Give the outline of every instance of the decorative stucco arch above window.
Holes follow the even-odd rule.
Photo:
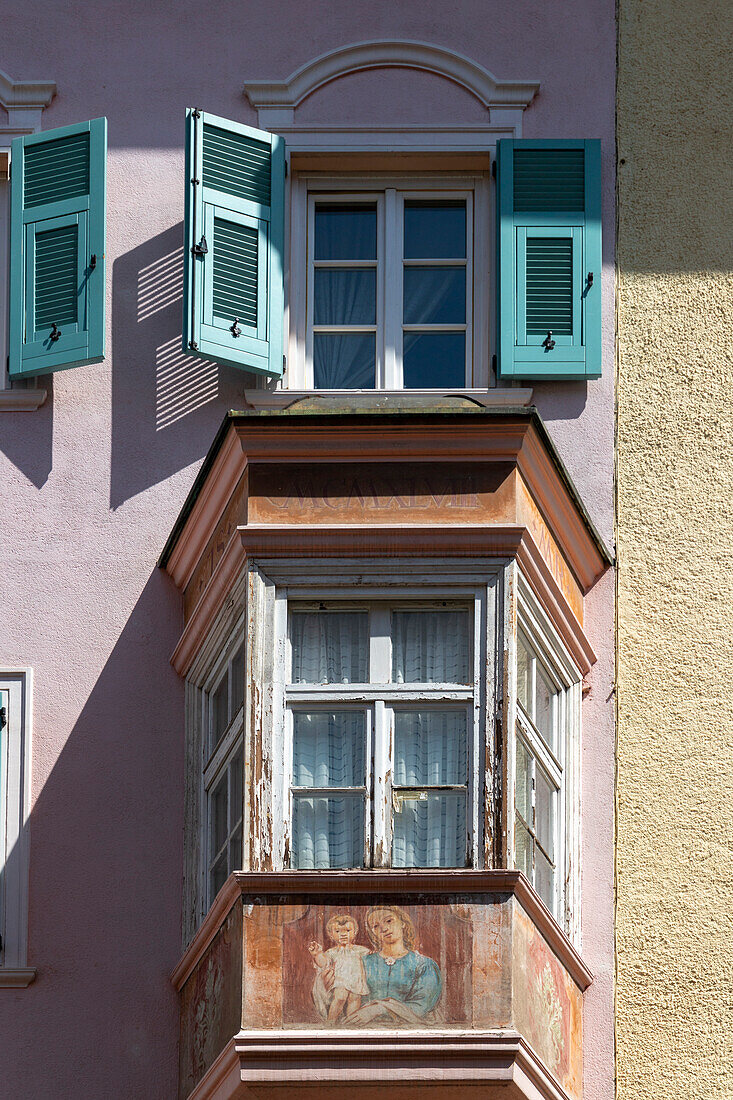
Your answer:
[[[288,135],[289,148],[315,148],[352,147],[384,149],[402,146],[445,149],[486,147],[486,134],[520,136],[522,113],[538,92],[540,82],[525,80],[500,80],[477,62],[440,46],[416,41],[374,40],[347,45],[312,59],[295,71],[284,81],[249,81],[244,88],[245,96],[257,111],[259,127]],[[332,82],[357,73],[391,69],[413,70],[432,75],[461,89],[481,105],[480,121],[457,118],[449,124],[436,125],[429,123],[397,123],[377,116],[367,125],[356,126],[341,119],[305,122],[298,119],[298,108],[316,92]]]

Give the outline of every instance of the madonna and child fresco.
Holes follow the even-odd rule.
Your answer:
[[[357,1027],[378,1023],[388,1026],[422,1026],[439,1023],[442,1018],[439,1006],[444,985],[441,972],[435,961],[418,950],[417,936],[411,917],[401,908],[391,905],[379,905],[367,909],[363,930],[357,918],[349,911],[336,912],[326,921],[325,930],[329,945],[311,939],[308,949],[315,972],[312,988],[312,1001],[321,1019],[329,1024]],[[367,938],[369,946],[359,942]]]

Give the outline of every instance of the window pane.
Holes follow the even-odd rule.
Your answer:
[[[407,799],[398,795],[393,816],[393,842],[392,867],[453,867],[464,866],[466,862],[466,797],[464,792],[452,792],[445,794],[424,792],[418,797]]]
[[[230,796],[230,832],[236,822],[241,821],[243,810],[243,758],[241,747],[233,758],[229,766]]]
[[[227,859],[226,849],[217,861],[212,869],[210,876],[210,897],[212,901],[225,882],[228,876]]]
[[[532,824],[531,809],[531,759],[523,743],[517,739],[516,744],[516,768],[515,805],[517,810],[527,824]]]
[[[363,867],[364,843],[364,796],[359,794],[334,797],[315,797],[293,796],[292,866],[297,869],[317,869]]]
[[[532,880],[532,841],[529,833],[518,819],[515,818],[515,866],[525,874],[531,883]]]
[[[230,841],[229,848],[229,871],[242,870],[242,827],[241,822],[237,827]]]
[[[535,792],[535,830],[538,841],[553,862],[555,855],[554,834],[554,821],[555,789],[549,782],[542,771],[536,767]]]
[[[404,220],[404,258],[428,258],[433,259],[466,257],[466,202],[414,202],[410,201],[405,203]]]
[[[555,875],[553,869],[550,864],[535,845],[535,879],[534,886],[545,904],[551,912],[555,912],[554,885]]]
[[[297,683],[364,683],[368,681],[368,612],[292,612],[291,619],[291,638],[293,658],[292,682]]]
[[[211,857],[212,859],[225,843],[228,831],[228,779],[226,771],[215,787],[211,797],[210,807],[211,813]]]
[[[403,339],[403,384],[405,389],[464,387],[466,382],[465,333],[429,333],[405,332]]]
[[[395,711],[395,742],[394,783],[398,785],[419,787],[437,785],[461,785],[467,782],[467,718],[466,709],[456,711],[423,711],[418,713],[401,711]]]
[[[403,319],[405,324],[463,324],[466,320],[466,272],[464,267],[404,267]]]
[[[242,644],[235,654],[232,660],[231,670],[232,682],[232,718],[236,715],[243,704],[244,696],[244,647]]]
[[[377,218],[375,204],[338,205],[318,204],[315,209],[315,240],[314,255],[316,260],[351,259],[376,260]]]
[[[366,722],[364,712],[352,711],[344,711],[333,713],[294,713],[293,762],[293,785],[301,787],[338,787],[359,786],[365,784],[365,752]]]
[[[315,333],[313,337],[313,348],[314,388],[319,389],[374,389],[376,382],[376,372],[375,335],[371,333],[360,334]]]
[[[372,269],[337,269],[317,268],[314,273],[314,324],[337,325],[376,324],[376,271]]]
[[[211,720],[212,724],[210,748],[213,749],[228,726],[228,675],[225,674],[222,680],[213,693],[211,705]]]
[[[469,680],[469,635],[470,613],[464,610],[446,611],[418,610],[414,611],[393,611],[392,616],[392,680],[397,683],[448,683],[467,684]]]
[[[517,642],[517,688],[519,701],[527,715],[531,717],[530,702],[530,654],[521,636],[519,636]]]
[[[555,748],[554,725],[554,715],[556,690],[544,673],[538,661],[536,671],[536,692],[534,721],[537,727],[551,747]]]

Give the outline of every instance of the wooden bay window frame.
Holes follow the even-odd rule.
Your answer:
[[[364,788],[374,807],[364,864],[376,868],[390,867],[390,743],[394,725],[386,720],[389,713],[418,702],[441,707],[464,705],[472,709],[467,802],[467,867],[516,866],[514,824],[517,741],[531,738],[531,715],[524,714],[517,698],[517,634],[525,635],[559,690],[558,737],[564,722],[564,742],[542,765],[558,784],[558,806],[555,816],[557,873],[552,912],[574,941],[579,943],[580,885],[580,723],[581,673],[558,637],[516,561],[441,559],[377,561],[373,559],[268,559],[249,563],[189,673],[189,736],[201,746],[206,736],[203,699],[219,684],[223,669],[245,637],[245,700],[238,724],[232,724],[208,762],[196,765],[200,783],[194,833],[199,839],[196,893],[194,931],[213,900],[207,891],[206,778],[222,775],[243,737],[243,869],[282,871],[290,867],[292,712],[297,709],[370,708],[375,718],[369,735],[373,743]],[[291,684],[288,609],[321,606],[356,608],[456,607],[471,608],[472,682],[469,686],[372,684],[334,685]]]
[[[292,663],[291,631],[285,643],[285,711],[283,725],[283,798],[290,811],[282,821],[284,862],[293,850],[294,799],[308,795],[338,797],[338,788],[296,788],[293,779],[293,726],[296,713],[357,710],[365,715],[365,785],[344,790],[363,790],[365,809],[363,867],[390,867],[392,863],[394,818],[406,801],[419,800],[423,792],[465,791],[466,807],[465,859],[445,866],[482,866],[480,853],[483,831],[480,809],[483,783],[478,764],[485,740],[480,701],[484,688],[481,659],[487,648],[480,628],[486,617],[486,593],[479,588],[465,593],[465,598],[439,590],[422,590],[418,599],[410,600],[404,593],[388,595],[384,589],[373,589],[362,599],[332,601],[325,592],[315,602],[290,601],[289,610],[354,610],[368,615],[368,683],[295,684],[287,680]],[[392,682],[392,613],[402,611],[452,611],[466,611],[468,655],[467,683]],[[419,707],[428,712],[465,711],[467,776],[464,784],[413,785],[399,784],[394,781],[396,714],[414,711]]]

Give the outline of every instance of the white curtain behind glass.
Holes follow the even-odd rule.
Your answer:
[[[397,711],[395,715],[395,741],[394,784],[401,786],[421,787],[440,785],[462,785],[466,783],[467,760],[466,743],[466,710],[452,711],[439,710],[427,712]]]
[[[363,866],[364,836],[364,795],[348,795],[332,797],[305,797],[300,795],[293,798],[293,836],[292,840],[293,866],[297,869],[321,869],[358,867]]]
[[[394,611],[392,615],[393,683],[448,683],[465,684],[469,682],[469,612],[464,610],[442,611]]]
[[[393,867],[454,867],[466,865],[466,795],[462,792],[446,794],[428,793],[419,799],[401,800],[401,809],[393,814],[393,842],[392,863]]]
[[[362,786],[365,781],[365,736],[366,722],[364,711],[343,711],[334,713],[293,713],[293,786],[298,787],[342,787]]]
[[[305,611],[291,613],[291,634],[293,661],[292,683],[365,683],[368,679],[368,612],[315,612]]]

